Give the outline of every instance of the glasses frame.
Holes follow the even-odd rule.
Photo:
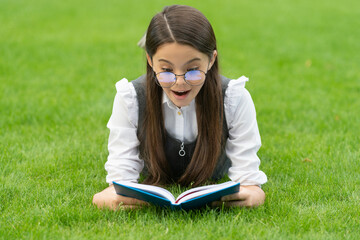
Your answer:
[[[183,74],[176,74],[172,72],[169,72],[165,71],[157,73],[153,70],[155,79],[158,86],[165,88],[170,88],[176,84],[177,80],[178,77],[183,76],[184,80],[188,85],[193,86],[198,86],[202,85],[205,81],[207,73],[201,70],[194,70],[188,71]],[[185,79],[185,75],[189,72],[191,72],[192,71],[199,71],[203,73],[204,73],[205,76],[204,81],[203,81],[199,84],[191,84]],[[175,80],[171,86],[166,86],[166,87],[161,85],[157,77],[160,74],[165,72],[166,73],[170,73],[174,75],[175,76]]]

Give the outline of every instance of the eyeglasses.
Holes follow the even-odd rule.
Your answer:
[[[184,74],[175,74],[171,72],[165,72],[155,73],[157,82],[159,86],[166,88],[169,88],[176,84],[177,78],[177,77],[182,76],[183,76],[186,83],[192,86],[196,86],[200,85],[205,81],[206,75],[206,74],[208,74],[201,70],[190,70],[192,71],[188,71]]]

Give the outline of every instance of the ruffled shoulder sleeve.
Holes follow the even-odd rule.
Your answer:
[[[234,115],[235,112],[238,107],[239,103],[244,101],[240,100],[246,96],[243,95],[248,93],[246,89],[245,90],[245,85],[249,80],[247,77],[243,76],[239,77],[241,78],[230,80],[230,81],[227,88],[225,92],[224,103],[226,118],[228,126],[230,126],[233,121]]]
[[[123,78],[115,84],[117,92],[115,99],[114,106],[118,104],[123,106],[121,108],[127,112],[127,116],[130,123],[135,127],[137,127],[138,123],[138,102],[136,92],[134,87],[132,83],[130,82],[125,78]],[[112,109],[115,110],[116,112],[116,109]],[[116,113],[115,116],[113,117],[116,117]]]

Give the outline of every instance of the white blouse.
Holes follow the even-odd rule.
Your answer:
[[[256,114],[254,104],[249,93],[245,88],[245,83],[249,79],[243,76],[236,80],[231,80],[225,93],[224,102],[224,109],[229,132],[229,136],[226,143],[226,153],[232,164],[229,169],[228,176],[232,181],[239,182],[243,185],[261,185],[268,181],[265,174],[259,170],[260,160],[256,154],[261,145],[261,141],[256,118]],[[125,78],[116,83],[117,94],[114,101],[112,114],[107,126],[110,130],[108,145],[109,155],[105,167],[107,172],[106,181],[110,184],[114,181],[126,181],[137,182],[140,174],[144,166],[144,161],[139,158],[139,152],[138,147],[140,143],[137,137],[138,115],[138,104],[137,95],[133,84]],[[179,108],[172,103],[164,92],[163,97],[163,104],[165,127],[169,134],[175,138],[186,143],[194,141],[197,136],[197,125],[195,107],[195,99],[188,106]]]

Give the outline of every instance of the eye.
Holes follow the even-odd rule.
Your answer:
[[[162,68],[162,71],[167,72],[172,72],[172,69],[168,68]]]
[[[187,71],[194,71],[199,69],[200,68],[197,67],[193,68],[187,69]]]

